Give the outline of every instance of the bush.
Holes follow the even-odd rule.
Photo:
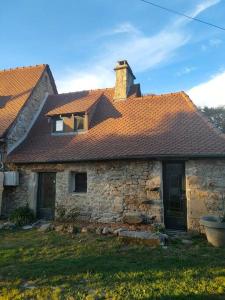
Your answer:
[[[33,211],[27,205],[23,207],[20,207],[16,209],[11,213],[9,220],[14,223],[18,226],[23,226],[31,223],[35,219]]]

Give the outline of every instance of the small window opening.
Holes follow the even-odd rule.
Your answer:
[[[85,129],[84,126],[85,122],[85,118],[83,114],[82,116],[75,116],[74,121],[74,130],[77,131],[81,131]]]
[[[72,173],[72,192],[79,193],[86,193],[87,191],[87,173],[83,172],[84,173]]]
[[[56,119],[54,123],[54,131],[57,132],[63,132],[64,127],[64,123],[63,119],[59,118],[61,119]]]

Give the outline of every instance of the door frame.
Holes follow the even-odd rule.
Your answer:
[[[163,199],[163,211],[164,225],[166,229],[166,215],[165,217],[166,212],[165,208],[166,206],[165,201],[166,203],[165,195],[166,183],[165,185],[166,177],[165,172],[166,174],[165,168],[166,164],[180,164],[184,165],[182,167],[184,176],[185,192],[185,208],[184,206],[185,212],[184,210],[185,216],[185,226],[184,231],[187,231],[188,229],[188,207],[186,191],[186,169],[185,160],[164,160],[166,161],[162,161],[162,175]],[[173,230],[182,230],[180,229],[170,229]]]
[[[40,197],[41,190],[40,187],[40,175],[44,173],[51,173],[55,174],[55,191],[54,202],[53,217],[53,221],[55,218],[55,214],[56,198],[56,176],[57,172],[53,171],[49,171],[45,170],[47,171],[41,171],[37,172],[37,191],[36,196],[37,194],[36,200],[37,198],[36,203],[36,215],[38,218],[39,210],[39,202],[38,204]]]

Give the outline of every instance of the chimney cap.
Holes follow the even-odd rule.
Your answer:
[[[133,76],[134,79],[136,79],[136,78],[133,73],[133,72],[127,60],[120,60],[118,61],[117,62],[116,67],[114,69],[115,71],[123,68],[127,68],[132,76]]]

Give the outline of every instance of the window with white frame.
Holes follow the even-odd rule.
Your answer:
[[[54,120],[54,132],[63,132],[64,128],[64,122],[62,118],[58,118]]]

